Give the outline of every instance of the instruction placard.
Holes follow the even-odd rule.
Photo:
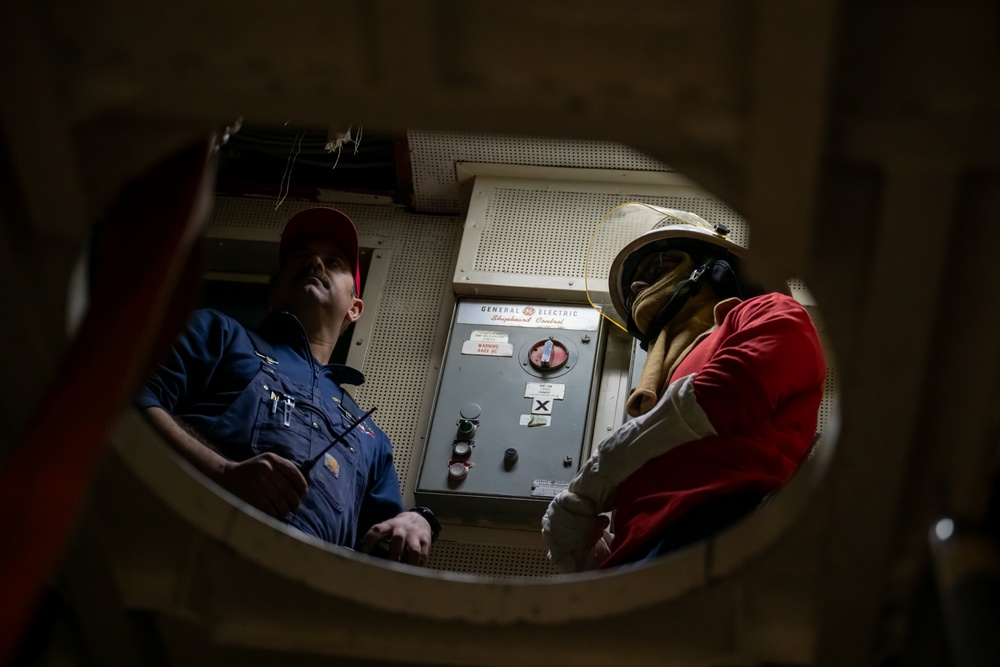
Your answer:
[[[557,400],[563,400],[565,393],[565,384],[528,382],[524,394],[524,398],[551,398]]]
[[[484,330],[473,330],[470,335],[470,340],[475,341],[480,341],[506,343],[509,341],[509,337],[507,333],[498,331]]]
[[[564,481],[537,479],[532,482],[531,497],[554,497],[564,490],[568,489],[569,485],[569,481]]]

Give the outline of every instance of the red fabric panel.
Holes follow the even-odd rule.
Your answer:
[[[101,452],[108,429],[141,380],[156,337],[174,336],[186,318],[194,293],[176,293],[174,288],[185,272],[197,272],[199,265],[187,261],[209,208],[214,170],[208,139],[175,154],[136,181],[128,184],[108,216],[106,243],[86,316],[55,376],[0,471],[0,531],[9,538],[0,554],[0,664],[7,664],[31,618],[43,586],[65,544],[92,471]]]

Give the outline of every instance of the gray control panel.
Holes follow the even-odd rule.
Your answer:
[[[536,527],[551,498],[567,487],[589,450],[599,363],[602,356],[601,316],[587,305],[459,300],[453,321],[415,493],[417,503],[431,507],[441,518],[475,524]]]

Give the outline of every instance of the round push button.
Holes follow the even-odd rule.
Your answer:
[[[465,419],[461,419],[458,423],[458,428],[457,432],[460,439],[466,440],[471,439],[476,430],[476,425],[471,420]]]
[[[449,479],[456,481],[460,481],[465,479],[468,473],[468,469],[465,464],[458,462],[450,465],[448,471]]]
[[[481,408],[477,403],[471,402],[463,405],[460,409],[460,414],[462,418],[471,420],[480,418]]]

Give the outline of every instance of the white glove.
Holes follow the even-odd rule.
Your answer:
[[[694,373],[670,384],[651,411],[622,425],[600,444],[596,452],[581,468],[566,490],[552,500],[542,520],[542,534],[549,548],[548,557],[560,572],[579,571],[597,540],[601,538],[606,525],[598,515],[613,508],[615,492],[619,484],[651,460],[679,446],[717,433],[698,402],[694,390]]]
[[[571,572],[583,570],[594,545],[603,534],[609,523],[608,519],[595,511],[592,501],[587,498],[568,491],[562,491],[550,504],[542,520],[542,532],[549,548],[547,556],[559,572]]]

